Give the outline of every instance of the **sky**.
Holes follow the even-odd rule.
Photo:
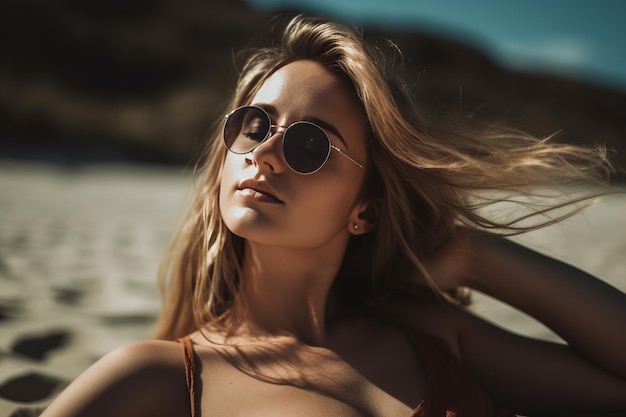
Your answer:
[[[375,25],[381,27],[412,27],[466,40],[484,50],[501,63],[508,66],[555,72],[626,90],[626,0],[247,0],[248,4],[258,8],[269,9],[288,6],[292,8],[320,14],[358,25]]]

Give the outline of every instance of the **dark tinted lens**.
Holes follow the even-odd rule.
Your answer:
[[[225,143],[229,150],[233,152],[242,154],[250,152],[252,150],[267,137],[270,130],[270,120],[267,114],[259,108],[251,107],[242,107],[230,114],[226,120],[223,133]]]
[[[328,158],[330,151],[330,146],[328,138],[323,130],[314,124],[307,122],[299,122],[292,125],[284,132],[283,143],[283,151],[287,162],[294,171],[305,174],[314,172],[321,168]]]

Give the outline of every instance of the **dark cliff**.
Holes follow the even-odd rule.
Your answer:
[[[224,109],[224,99],[234,82],[233,54],[267,32],[272,16],[249,8],[241,1],[210,1],[192,0],[182,3],[171,0],[117,0],[109,1],[62,0],[56,2],[7,0],[0,8],[0,154],[101,155],[167,163],[188,163],[193,160],[207,130]],[[472,45],[423,32],[417,28],[413,31],[370,31],[372,37],[393,39],[404,53],[405,71],[415,81],[418,98],[434,116],[452,109],[458,109],[480,120],[504,122],[539,135],[562,131],[560,138],[577,143],[603,143],[617,151],[615,162],[626,169],[626,92],[554,75],[517,71],[501,67],[484,52]]]

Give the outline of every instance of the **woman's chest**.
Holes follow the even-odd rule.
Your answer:
[[[426,375],[415,349],[402,334],[396,331],[387,332],[376,328],[365,329],[373,332],[367,337],[359,337],[363,334],[357,329],[345,329],[345,335],[334,340],[328,348],[313,348],[296,344],[258,344],[232,349],[218,350],[211,360],[202,360],[203,368],[201,372],[201,392],[202,416],[305,416],[309,415],[340,416],[409,416],[423,397],[426,390]]]
[[[261,417],[324,416],[362,417],[373,416],[407,417],[411,415],[413,408],[403,403],[366,380],[354,378],[345,384],[345,378],[326,382],[292,379],[284,383],[265,381],[252,377],[244,377],[237,375],[223,374],[219,381],[215,378],[208,378],[203,384],[211,384],[210,388],[203,386],[200,400],[200,416],[205,417],[244,416],[248,417],[257,416]],[[334,373],[331,369],[330,374]]]

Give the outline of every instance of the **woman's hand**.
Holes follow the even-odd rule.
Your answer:
[[[434,251],[426,261],[425,265],[436,287],[442,291],[446,291],[465,286],[471,286],[473,267],[475,263],[475,258],[479,256],[475,242],[479,239],[486,238],[484,233],[464,228],[459,227],[451,237],[442,245]],[[428,285],[426,279],[422,278],[420,284],[424,285]]]

